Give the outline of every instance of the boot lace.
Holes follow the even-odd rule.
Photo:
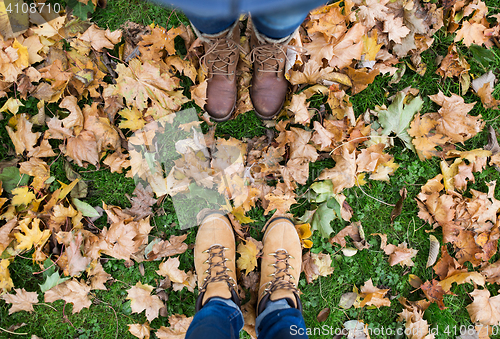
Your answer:
[[[263,293],[267,292],[271,294],[277,290],[284,289],[293,291],[297,293],[299,292],[295,284],[290,280],[295,279],[293,275],[288,272],[289,268],[294,269],[289,263],[289,259],[293,257],[285,250],[280,250],[268,254],[275,257],[276,261],[272,266],[275,267],[275,272],[270,275],[275,278],[268,283],[268,285]]]
[[[209,252],[209,256],[205,263],[208,263],[209,267],[204,273],[208,273],[199,292],[205,292],[207,287],[209,283],[224,281],[228,284],[229,288],[236,288],[236,283],[233,278],[229,276],[227,272],[231,270],[226,267],[226,261],[231,260],[224,257],[224,251],[228,249],[223,246],[219,245],[213,245],[207,250],[203,252],[205,253]]]
[[[242,47],[237,44],[233,41],[225,38],[219,38],[214,40],[200,60],[200,64],[203,66],[204,70],[208,70],[211,75],[218,75],[229,76],[234,74],[234,71],[229,72],[229,67],[235,64],[234,57],[235,53],[239,53],[239,51],[243,51]]]
[[[259,71],[263,72],[267,72],[278,73],[282,71],[282,68],[286,59],[286,51],[287,47],[280,44],[267,44],[254,47],[250,53],[250,62],[252,63],[256,62],[258,65]]]

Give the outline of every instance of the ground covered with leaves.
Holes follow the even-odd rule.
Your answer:
[[[498,250],[500,201],[496,181],[500,176],[499,116],[496,83],[499,66],[500,17],[496,2],[471,1],[363,0],[337,2],[312,11],[290,43],[286,73],[292,89],[278,118],[265,122],[255,116],[249,94],[252,66],[248,59],[250,22],[242,17],[240,24],[242,49],[238,66],[238,101],[234,119],[214,124],[202,109],[206,100],[207,75],[199,63],[204,50],[181,13],[143,2],[117,0],[110,2],[69,2],[65,12],[56,13],[39,4],[26,29],[14,33],[8,24],[2,26],[0,48],[0,337],[65,338],[176,338],[183,337],[192,319],[197,290],[193,259],[196,218],[201,209],[214,208],[225,210],[232,221],[237,238],[239,291],[246,323],[241,336],[255,338],[255,308],[262,229],[271,216],[285,215],[293,219],[303,245],[303,272],[299,285],[309,337],[390,338],[500,338],[500,257]]]

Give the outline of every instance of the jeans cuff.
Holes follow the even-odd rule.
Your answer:
[[[272,312],[278,310],[284,309],[291,308],[287,301],[284,299],[279,299],[281,300],[273,301],[269,300],[264,311],[256,318],[255,327],[256,333],[258,336],[260,324],[267,315]]]
[[[237,314],[234,318],[240,316],[243,322],[244,322],[243,314],[240,308],[234,301],[230,299],[226,299],[218,297],[212,297],[214,298],[210,298],[209,302],[213,301],[217,301],[222,302],[229,306],[230,307],[234,308],[237,313]]]

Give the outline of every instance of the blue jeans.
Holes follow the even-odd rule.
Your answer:
[[[287,7],[277,11],[261,12],[252,16],[252,20],[256,30],[265,36],[274,39],[279,39],[288,36],[296,30],[302,23],[307,16],[310,10],[326,3],[326,0],[312,0],[305,3],[299,4],[295,6]],[[228,28],[238,19],[238,15],[234,16],[225,16],[217,17],[205,15],[205,12],[185,12],[186,15],[191,22],[200,32],[208,34],[216,34]]]
[[[212,338],[223,339],[234,339],[239,338],[239,333],[243,327],[244,323],[242,312],[234,302],[230,300],[219,298],[211,298],[195,316],[186,334],[186,339],[208,339]],[[256,329],[259,339],[307,339],[304,320],[300,311],[290,307],[285,300],[269,301],[264,311],[256,318]]]

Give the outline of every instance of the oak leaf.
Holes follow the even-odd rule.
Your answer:
[[[51,233],[49,230],[40,231],[39,225],[41,220],[38,218],[33,219],[33,221],[29,218],[25,218],[20,221],[17,227],[22,232],[15,233],[14,236],[18,242],[17,249],[22,250],[30,250],[33,246],[38,247],[43,246],[48,239]],[[31,228],[27,226],[31,223]]]

